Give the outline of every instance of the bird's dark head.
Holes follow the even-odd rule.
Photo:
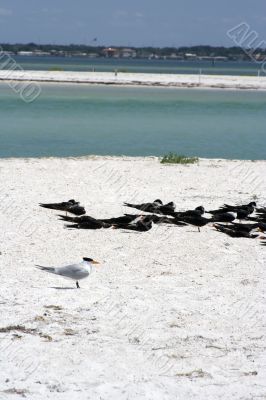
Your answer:
[[[204,214],[205,210],[203,206],[198,206],[200,207],[196,207],[195,210],[197,210],[201,212],[201,214]]]
[[[76,204],[76,201],[74,199],[70,199],[68,202],[72,204]]]
[[[91,258],[85,257],[83,257],[83,261],[90,262],[88,263],[95,264],[100,264],[100,263],[96,261]]]
[[[150,222],[154,220],[154,216],[152,215],[144,215],[143,217],[142,215],[141,221],[145,223]]]
[[[174,202],[170,202],[165,205],[172,208],[175,208],[176,207]]]
[[[256,202],[252,201],[254,202],[251,202],[247,205],[251,206],[256,207],[257,203],[256,205]]]
[[[152,223],[154,220],[153,221],[154,216],[152,215],[144,215],[146,216],[142,216],[140,220],[137,223],[138,226],[143,226],[147,228],[147,230],[151,228],[152,227]]]
[[[157,203],[162,205],[163,203],[160,199],[156,199],[155,201],[154,199],[154,203]]]

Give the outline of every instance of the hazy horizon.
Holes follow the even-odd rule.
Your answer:
[[[0,43],[28,43],[33,42],[37,44],[80,44],[102,46],[108,46],[112,45],[130,47],[175,47],[201,45],[219,46],[230,47],[235,45],[231,39],[226,34],[228,30],[244,22],[249,25],[251,30],[257,32],[258,42],[266,40],[266,10],[264,0],[258,0],[244,4],[239,0],[230,1],[225,0],[221,3],[216,4],[211,0],[204,0],[200,2],[193,0],[166,0],[163,4],[158,0],[149,0],[143,1],[137,0],[133,3],[120,0],[114,0],[110,3],[105,0],[100,0],[92,4],[84,0],[79,0],[75,3],[64,0],[46,0],[45,6],[41,0],[1,0],[0,5]]]
[[[12,46],[19,45],[23,46],[24,45],[34,44],[38,46],[71,46],[71,45],[78,46],[83,46],[96,47],[94,48],[101,47],[110,47],[125,48],[129,46],[126,44],[117,44],[113,43],[105,44],[97,44],[75,43],[76,42],[68,43],[37,43],[33,41],[28,41],[30,42],[0,42],[0,45],[10,45]],[[152,46],[148,44],[144,46],[131,46],[129,47],[136,48],[170,48],[172,47],[177,49],[185,47],[191,48],[194,47],[223,47],[225,48],[238,47],[236,44],[225,46],[219,44],[215,45],[207,44],[202,44],[198,43],[200,44],[195,44],[190,46],[186,45],[174,46],[167,45],[163,46],[155,46],[157,45]]]

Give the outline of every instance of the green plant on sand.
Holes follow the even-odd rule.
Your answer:
[[[167,154],[163,156],[163,157],[160,161],[160,163],[165,164],[193,164],[199,161],[198,157],[188,157],[183,155],[179,155],[175,153],[171,152]]]

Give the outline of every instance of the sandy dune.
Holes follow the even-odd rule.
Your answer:
[[[63,222],[57,219],[57,212],[39,208],[37,203],[66,200],[72,198],[79,199],[90,215],[97,217],[118,216],[130,210],[122,206],[123,201],[148,201],[160,197],[164,201],[175,201],[179,210],[203,205],[212,208],[227,202],[240,203],[256,199],[260,205],[266,205],[265,170],[266,162],[200,160],[199,165],[161,165],[156,158],[132,158],[91,157],[76,159],[0,159],[1,191],[0,213],[1,221],[0,241],[1,307],[0,339],[0,399],[21,399],[23,395],[30,400],[57,399],[130,400],[223,399],[261,399],[266,397],[265,312],[265,272],[266,248],[260,245],[259,240],[233,239],[215,231],[211,226],[204,227],[200,234],[195,227],[154,227],[150,232],[138,233],[109,229],[94,231],[73,231],[65,229]],[[92,257],[102,263],[87,280],[81,282],[81,290],[76,289],[74,283],[35,269],[34,265],[62,265],[80,260],[82,256]]]

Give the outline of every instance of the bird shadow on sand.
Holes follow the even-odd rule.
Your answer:
[[[138,235],[142,233],[146,233],[146,231],[142,232],[141,231],[137,231],[127,230],[128,231],[124,230],[126,231],[121,231],[121,234],[129,234],[129,233],[133,235]]]
[[[78,288],[72,287],[51,287],[52,289],[61,290],[75,290]]]

